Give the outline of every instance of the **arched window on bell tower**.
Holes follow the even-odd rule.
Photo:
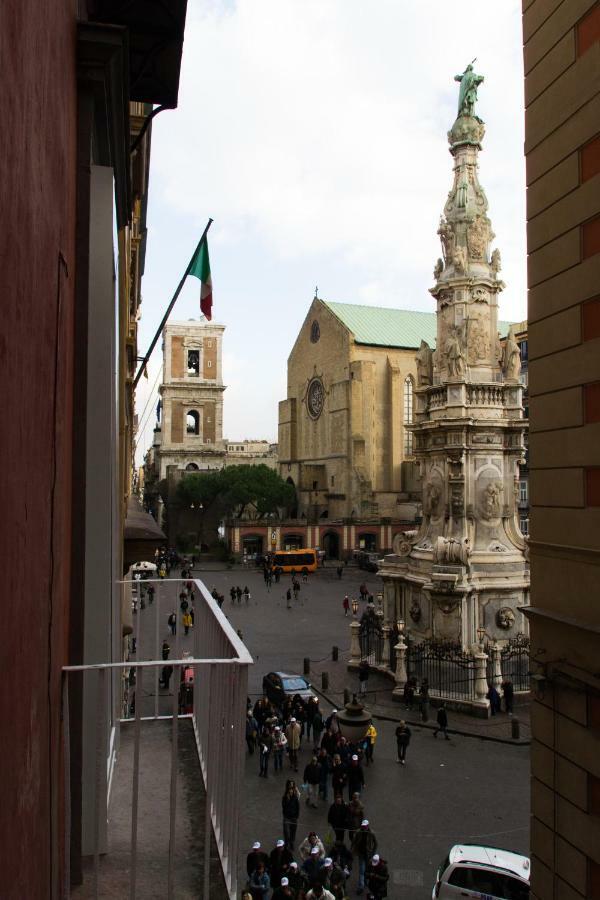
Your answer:
[[[404,430],[404,443],[403,448],[405,457],[411,457],[413,454],[413,434],[405,427],[413,422],[413,391],[414,385],[412,377],[408,375],[404,382],[403,418]]]
[[[195,410],[189,410],[186,415],[186,435],[200,435],[200,417],[199,413]]]

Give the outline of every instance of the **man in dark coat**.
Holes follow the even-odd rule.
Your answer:
[[[367,865],[377,851],[377,839],[374,833],[370,830],[369,821],[365,819],[362,821],[360,829],[355,834],[352,844],[352,852],[358,860],[358,884],[357,893],[361,895],[365,886],[365,876]]]
[[[269,869],[272,889],[278,887],[284,874],[286,874],[290,864],[293,860],[293,854],[285,847],[285,843],[283,839],[278,839],[275,846],[270,855],[270,869]]]
[[[345,829],[348,827],[348,809],[341,794],[335,797],[334,803],[330,806],[328,814],[328,822],[334,830],[336,842],[344,842]]]
[[[246,866],[248,877],[248,879],[257,868],[260,861],[266,869],[269,863],[269,857],[265,852],[261,850],[261,845],[259,841],[255,841],[250,852],[248,853],[247,858]]]
[[[353,754],[351,760],[350,764],[347,769],[347,779],[349,798],[350,801],[355,792],[361,793],[365,786],[365,781],[362,767],[359,762],[357,754]]]
[[[513,711],[514,689],[511,681],[508,679],[502,683],[502,687],[506,713],[510,716],[512,716]]]
[[[306,801],[307,805],[317,808],[318,793],[321,776],[321,767],[316,756],[313,756],[311,762],[305,766],[303,777],[304,783],[308,785],[308,795]]]
[[[374,900],[381,900],[387,896],[387,884],[389,880],[389,874],[387,864],[378,854],[374,854],[367,866],[365,874],[366,883]]]
[[[411,738],[411,732],[405,721],[401,720],[395,731],[395,734],[397,742],[398,763],[405,765],[406,752]]]
[[[442,703],[439,709],[438,708],[437,719],[438,727],[434,731],[432,736],[437,737],[438,732],[442,732],[446,740],[450,740],[450,739],[447,733],[448,720],[445,705]]]

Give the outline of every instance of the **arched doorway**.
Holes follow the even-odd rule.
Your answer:
[[[323,548],[327,559],[334,559],[336,560],[340,558],[339,551],[339,536],[337,532],[329,531],[323,535]]]
[[[199,471],[199,466],[195,463],[191,462],[186,465],[185,470],[188,471],[195,471],[193,472]]]

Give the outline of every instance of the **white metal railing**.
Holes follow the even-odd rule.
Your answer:
[[[129,880],[129,898],[136,898],[141,726],[141,722],[162,719],[171,720],[169,831],[166,898],[174,898],[175,852],[175,834],[177,815],[178,740],[180,719],[191,719],[206,796],[203,828],[204,866],[202,899],[209,900],[211,832],[216,840],[224,878],[230,897],[238,896],[237,871],[240,790],[244,759],[248,667],[253,661],[244,645],[201,581],[195,580],[195,617],[191,655],[181,651],[181,625],[177,629],[174,659],[160,659],[160,594],[170,584],[177,598],[179,579],[151,579],[141,583],[155,585],[156,595],[153,603],[140,608],[138,583],[138,607],[134,616],[135,660],[63,667],[63,732],[65,771],[65,869],[64,898],[70,897],[70,750],[69,687],[75,677],[95,679],[93,696],[97,698],[94,736],[95,756],[92,897],[100,897],[101,826],[108,809],[106,767],[110,765],[112,739],[108,739],[111,710],[111,673],[121,672],[120,725],[134,730],[133,751]],[[190,668],[194,671],[192,714],[180,712],[181,671]],[[171,698],[159,697],[159,676],[166,663],[172,667],[173,690]],[[151,639],[145,638],[139,621],[146,612],[155,619]],[[148,699],[143,697],[143,686],[151,678],[153,688]],[[128,603],[133,583],[126,580],[123,584]],[[143,659],[145,653],[154,658]]]

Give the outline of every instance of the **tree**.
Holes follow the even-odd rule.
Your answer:
[[[295,504],[295,491],[293,486],[284,481],[275,471],[262,464],[249,466],[233,466],[214,471],[193,473],[184,476],[179,483],[177,490],[178,500],[187,505],[202,505],[205,510],[219,511],[222,516],[242,516],[249,507],[254,507],[259,517],[277,513],[280,508],[288,509]]]

